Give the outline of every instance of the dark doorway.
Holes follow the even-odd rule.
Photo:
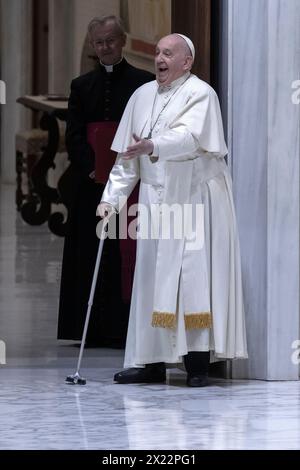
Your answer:
[[[189,0],[185,2],[181,0],[172,0],[171,26],[172,32],[179,32],[190,37],[194,44],[197,52],[193,68],[193,73],[210,84],[211,70],[211,0]]]
[[[33,76],[32,91],[34,95],[45,94],[48,92],[48,0],[33,0],[33,71],[32,78]]]

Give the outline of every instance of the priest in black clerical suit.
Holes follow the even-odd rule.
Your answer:
[[[118,122],[132,93],[141,85],[155,78],[151,73],[132,67],[122,56],[122,50],[126,42],[126,37],[122,24],[119,19],[113,16],[92,19],[89,25],[88,31],[92,45],[99,60],[96,69],[72,81],[69,102],[66,135],[66,145],[71,163],[70,168],[72,175],[72,194],[69,211],[67,234],[65,240],[62,268],[58,326],[58,339],[71,339],[76,340],[81,339],[99,240],[96,235],[96,212],[105,184],[95,179],[95,153],[88,141],[88,128],[91,123]],[[105,242],[87,337],[87,344],[93,346],[122,347],[125,342],[129,310],[129,298],[122,297],[120,241],[107,239]],[[106,168],[107,176],[111,169]]]

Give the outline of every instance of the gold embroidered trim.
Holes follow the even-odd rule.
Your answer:
[[[211,328],[212,326],[212,314],[209,312],[202,312],[200,313],[186,313],[184,316],[185,322],[185,326],[186,330],[194,329]]]
[[[152,317],[152,326],[154,327],[171,328],[175,328],[176,324],[176,314],[172,313],[164,312],[153,312]]]
[[[186,330],[197,329],[212,328],[212,316],[211,312],[202,312],[200,313],[187,313],[184,315],[185,325]],[[152,317],[152,326],[155,327],[169,328],[171,329],[176,327],[176,314],[171,313],[167,312],[153,312]]]

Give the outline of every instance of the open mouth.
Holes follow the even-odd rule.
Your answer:
[[[168,71],[168,68],[164,66],[159,66],[158,69],[159,72],[164,73],[164,72]]]

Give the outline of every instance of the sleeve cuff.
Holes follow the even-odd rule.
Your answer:
[[[152,163],[158,162],[157,161],[159,157],[159,148],[157,143],[152,139],[151,140],[153,144],[153,151],[151,155],[150,154],[150,159]]]

